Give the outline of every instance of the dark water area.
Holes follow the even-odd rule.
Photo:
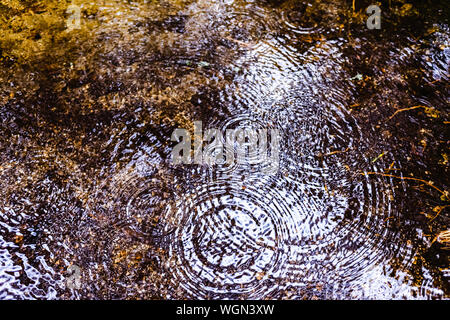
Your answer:
[[[381,28],[371,30],[366,26],[368,1],[275,1],[203,0],[107,1],[81,1],[81,28],[69,31],[65,26],[67,2],[40,1],[34,4],[0,1],[2,35],[0,48],[0,299],[446,299],[450,298],[449,228],[449,89],[448,76],[450,55],[447,1],[381,1]],[[173,164],[172,151],[177,143],[170,138],[176,128],[185,128],[194,135],[194,121],[201,121],[204,129],[259,129],[280,132],[277,166],[268,168],[257,154],[250,154],[241,164]]]

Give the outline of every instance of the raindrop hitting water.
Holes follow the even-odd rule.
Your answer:
[[[292,10],[284,7],[273,8],[230,1],[215,5],[207,1],[198,1],[187,7],[181,14],[153,24],[170,33],[170,61],[157,62],[163,67],[174,62],[182,72],[196,73],[191,79],[196,86],[196,76],[208,77],[208,83],[184,94],[189,96],[188,124],[201,120],[205,130],[216,128],[222,133],[222,144],[227,147],[226,130],[279,133],[278,154],[275,167],[262,160],[259,153],[250,151],[241,161],[230,163],[174,165],[171,161],[173,123],[159,122],[146,115],[155,110],[154,105],[163,101],[167,109],[178,102],[174,94],[144,102],[131,114],[117,110],[115,127],[102,145],[103,161],[86,193],[75,235],[69,232],[67,237],[80,244],[69,248],[65,241],[63,251],[77,257],[84,273],[82,296],[135,297],[146,291],[151,297],[212,299],[319,298],[377,298],[410,296],[411,282],[404,273],[397,274],[390,262],[399,261],[404,271],[412,265],[415,251],[404,239],[396,223],[402,219],[403,212],[394,199],[403,190],[391,179],[363,172],[380,173],[396,163],[396,170],[402,170],[400,163],[382,156],[374,159],[371,129],[348,109],[352,86],[344,66],[347,62],[341,49],[350,40],[340,37],[323,38],[326,27],[306,17],[307,6],[300,5]],[[15,273],[18,268],[5,248],[0,254],[5,274]],[[419,295],[441,294],[427,278]],[[37,292],[35,296],[55,297],[52,287],[57,281],[50,276],[48,292]],[[180,88],[163,85],[164,92],[175,92]],[[2,247],[14,246],[0,237]],[[10,220],[10,228],[18,228],[19,223]],[[31,274],[35,269],[25,266]],[[11,282],[7,275],[2,281]],[[37,281],[33,273],[28,277]]]

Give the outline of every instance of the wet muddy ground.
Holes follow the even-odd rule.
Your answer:
[[[8,299],[342,299],[444,299],[450,297],[449,241],[444,232],[450,228],[448,181],[449,156],[448,73],[450,55],[447,1],[384,1],[381,5],[381,30],[366,27],[368,1],[184,0],[149,1],[81,0],[73,2],[81,8],[81,27],[71,30],[67,28],[69,1],[0,1],[0,299]],[[258,157],[249,157],[244,163],[210,165],[172,164],[171,153],[176,143],[170,139],[176,127],[193,131],[194,121],[202,121],[203,128],[233,129],[244,128],[279,130],[280,136],[278,169],[268,175]]]

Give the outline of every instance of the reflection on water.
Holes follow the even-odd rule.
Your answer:
[[[152,298],[251,299],[448,298],[448,251],[432,238],[448,227],[447,198],[426,184],[428,180],[445,191],[448,163],[446,159],[446,86],[449,57],[448,24],[441,16],[443,3],[431,8],[394,8],[380,31],[366,30],[362,13],[355,14],[346,2],[312,1],[170,1],[165,5],[100,1],[91,37],[76,59],[57,68],[56,75],[34,69],[38,80],[10,75],[1,92],[11,92],[1,109],[1,126],[0,287],[0,298]],[[274,174],[265,174],[264,166],[254,154],[242,165],[172,165],[172,132],[176,127],[192,130],[194,121],[202,121],[205,127],[223,130],[241,128],[280,130],[280,165]],[[73,264],[81,268],[81,288],[66,288],[67,268]],[[425,23],[411,31],[417,9]],[[426,179],[425,184],[400,178],[406,176]],[[417,105],[424,106],[394,114],[399,109]],[[35,90],[19,87],[39,83]],[[3,65],[4,73],[14,67]]]

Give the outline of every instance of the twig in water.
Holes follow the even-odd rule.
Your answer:
[[[407,180],[418,181],[424,183],[429,186],[433,188],[439,192],[447,198],[448,198],[448,192],[445,192],[440,189],[432,184],[432,183],[425,181],[426,180],[410,177],[403,177],[385,173],[379,172],[362,172],[359,174],[366,175],[380,175],[382,176],[395,178],[403,180]]]
[[[390,120],[396,115],[401,112],[406,111],[407,111],[420,108],[426,108],[425,106],[420,105],[416,106],[415,106],[407,108],[403,108],[396,111],[387,119]]]
[[[224,39],[234,42],[241,46],[248,48],[252,48],[257,44],[251,43],[249,43],[238,40],[233,38],[229,36],[225,36]]]
[[[430,222],[437,218],[443,209],[447,208],[449,206],[448,205],[440,207],[438,211],[434,217],[430,219]]]
[[[349,149],[349,147],[348,147],[344,150],[338,150],[327,153],[322,156],[328,156],[336,154],[343,153],[347,152]]]

